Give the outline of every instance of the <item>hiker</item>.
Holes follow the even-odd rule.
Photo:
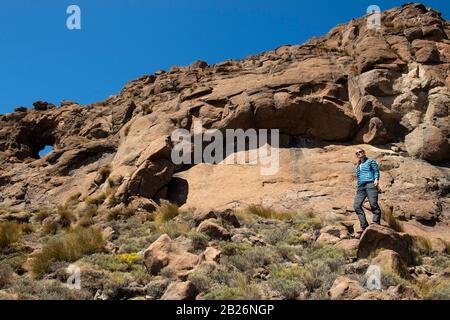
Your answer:
[[[380,224],[381,220],[381,211],[378,205],[378,188],[380,175],[377,163],[374,159],[367,158],[364,150],[360,148],[355,152],[358,159],[358,163],[356,168],[357,184],[357,190],[354,202],[354,208],[360,222],[361,229],[356,232],[356,238],[359,239],[364,231],[368,226],[368,224],[362,205],[367,196],[373,215],[373,224]]]

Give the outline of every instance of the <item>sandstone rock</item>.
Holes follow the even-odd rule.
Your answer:
[[[207,211],[203,212],[198,212],[193,215],[193,217],[192,217],[196,224],[197,225],[198,225],[202,222],[209,219],[216,219],[217,217],[216,213],[213,211]]]
[[[403,260],[408,264],[413,264],[414,258],[412,255],[412,241],[411,237],[403,233],[396,232],[389,228],[378,225],[370,225],[364,232],[361,237],[357,254],[358,258],[366,258],[374,251],[381,248],[393,250],[398,253]]]
[[[339,242],[340,240],[341,239],[337,237],[328,233],[323,233],[317,238],[316,242],[318,243],[325,244],[335,244]]]
[[[440,57],[439,52],[436,45],[433,41],[421,40],[414,40],[412,44],[412,47],[417,50],[415,54],[416,58],[416,61],[420,63],[437,63],[440,61]]]
[[[231,236],[229,232],[223,227],[216,223],[214,219],[210,219],[203,221],[197,228],[197,232],[200,232],[205,234],[209,236],[214,239],[224,240],[228,240]]]
[[[393,286],[389,287],[386,293],[387,294],[391,296],[398,298],[396,299],[409,300],[415,300],[419,299],[419,297],[415,289],[411,287],[400,284],[401,285]]]
[[[341,240],[335,244],[336,246],[345,250],[349,252],[354,252],[355,254],[358,248],[359,242],[359,240],[357,239],[343,239],[345,240]]]
[[[174,282],[170,284],[161,298],[161,300],[194,300],[196,295],[198,294],[198,291],[193,284],[189,281],[184,281],[186,282]]]
[[[150,281],[145,287],[147,297],[151,300],[156,300],[161,298],[168,286],[170,281],[168,279],[155,277],[155,279]]]
[[[364,290],[361,285],[357,281],[344,276],[339,276],[334,282],[332,286],[329,291],[329,295],[332,300],[350,300],[355,298],[362,294]]]
[[[382,250],[371,262],[372,264],[377,265],[383,269],[403,276],[407,276],[408,274],[407,269],[404,264],[399,254],[392,250]]]
[[[222,252],[219,250],[213,247],[208,247],[200,256],[199,260],[201,261],[212,262],[218,262],[220,258]]]
[[[144,255],[144,263],[148,271],[153,275],[158,274],[161,269],[165,267],[169,268],[181,277],[185,276],[189,270],[193,269],[198,262],[198,256],[188,252],[171,239],[167,234],[162,235],[145,250]]]
[[[320,231],[321,234],[329,234],[336,237],[340,239],[348,239],[350,236],[348,230],[345,226],[341,225],[331,225],[323,228]]]
[[[447,139],[444,136],[439,128],[432,126],[423,124],[418,127],[412,132],[405,137],[405,144],[409,154],[412,156],[431,161],[443,161],[450,158],[450,153]]]
[[[353,299],[356,300],[395,300],[395,297],[385,292],[375,291],[367,291]]]
[[[169,182],[174,171],[174,165],[170,161],[163,159],[157,159],[159,160],[146,161],[136,170],[127,183],[127,195],[141,196],[147,198],[152,198],[157,192],[160,189]]]
[[[227,224],[238,229],[241,225],[238,219],[232,210],[226,210],[224,211],[218,212],[218,216],[222,222],[222,223]]]

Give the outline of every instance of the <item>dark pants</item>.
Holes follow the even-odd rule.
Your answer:
[[[371,210],[373,213],[373,222],[379,224],[381,220],[381,211],[378,205],[378,187],[374,186],[373,182],[368,182],[358,187],[355,198],[354,203],[354,208],[358,216],[360,223],[361,228],[364,229],[368,227],[368,224],[362,205],[367,196],[370,204]]]

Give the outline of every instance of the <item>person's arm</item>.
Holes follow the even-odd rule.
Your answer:
[[[379,180],[380,175],[378,166],[376,161],[374,159],[371,163],[371,166],[374,173],[374,179],[375,177],[374,185],[377,186],[378,186]]]

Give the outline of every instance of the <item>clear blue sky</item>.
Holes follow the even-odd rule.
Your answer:
[[[30,106],[34,100],[45,100],[56,104],[65,99],[76,101],[84,104],[102,100],[115,93],[128,81],[147,73],[152,73],[158,69],[167,69],[174,65],[187,65],[198,59],[213,63],[228,59],[236,59],[268,50],[284,44],[299,44],[315,35],[323,35],[337,24],[364,15],[368,5],[377,4],[384,10],[399,5],[404,1],[385,0],[381,1],[351,0],[340,1],[322,0],[305,1],[293,0],[85,0],[16,0],[0,2],[0,113],[11,112],[15,106]],[[71,3],[81,7],[82,29],[70,31],[66,27],[66,9]],[[448,20],[450,15],[449,0],[425,0],[424,4],[439,9]]]

